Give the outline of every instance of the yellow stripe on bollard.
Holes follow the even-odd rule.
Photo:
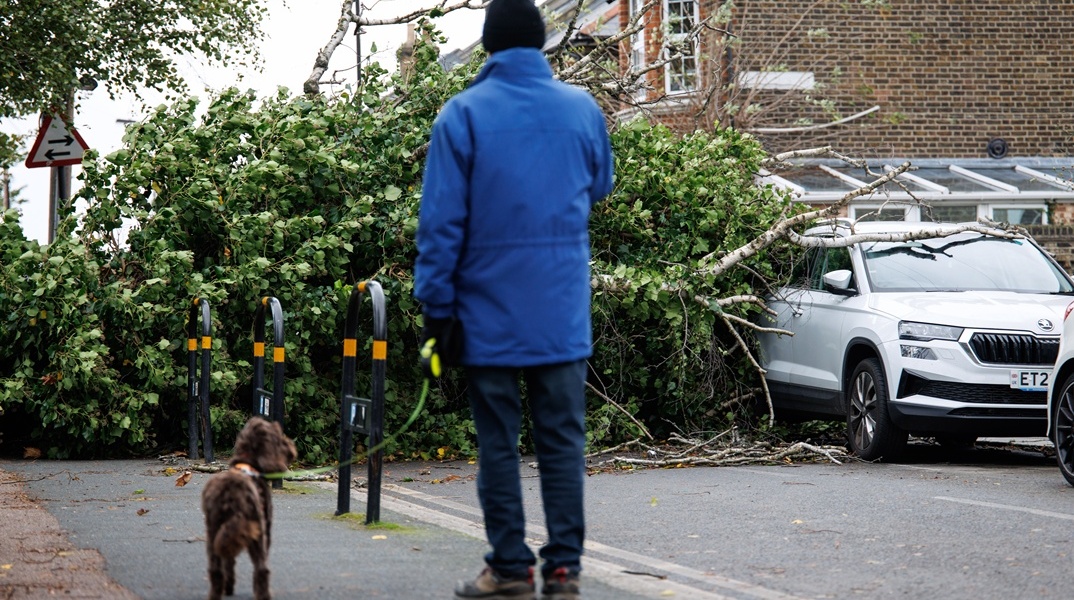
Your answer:
[[[356,357],[356,352],[357,346],[356,339],[352,338],[345,338],[343,346],[343,357]]]
[[[263,357],[265,352],[265,346],[264,342],[254,342],[254,357]]]
[[[196,351],[197,347],[196,339],[194,338],[188,338],[187,343],[187,347],[190,352]]]
[[[387,345],[386,341],[380,340],[374,340],[373,344],[372,355],[373,360],[385,360],[387,355]]]
[[[211,336],[202,336],[201,343],[201,347],[204,349],[211,349]]]
[[[285,361],[285,351],[284,347],[274,347],[273,358],[273,362],[277,363],[281,363]]]

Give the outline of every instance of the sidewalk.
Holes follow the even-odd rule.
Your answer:
[[[81,549],[73,545],[54,517],[28,497],[18,475],[0,471],[0,521],[3,525],[3,533],[0,537],[0,597],[7,599],[26,599],[56,596],[75,598],[97,598],[132,599],[137,597],[114,582],[105,572],[105,561],[96,549]]]
[[[194,472],[189,484],[178,488],[174,482],[183,471],[173,472],[157,460],[0,462],[0,518],[5,533],[0,538],[0,598],[38,598],[42,597],[180,599],[204,598],[208,590],[200,493],[210,474]],[[470,521],[437,513],[438,525],[423,521],[419,496],[402,501],[386,492],[382,499],[381,528],[368,528],[359,514],[367,509],[364,493],[352,494],[350,517],[336,518],[336,483],[286,482],[283,490],[274,491],[275,521],[270,562],[274,598],[449,598],[456,579],[473,577],[483,565],[481,558],[487,549],[481,528]],[[583,579],[586,600],[626,600],[656,595],[637,595],[596,580]],[[412,479],[427,467],[417,464],[398,467],[385,465],[385,486]],[[252,598],[250,562],[244,555],[238,560],[236,598]],[[460,480],[473,476],[455,469],[443,476]],[[403,507],[407,514],[391,510],[392,505]],[[458,488],[473,494],[473,485]]]

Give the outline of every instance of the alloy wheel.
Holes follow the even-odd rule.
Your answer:
[[[1054,420],[1055,444],[1057,459],[1062,473],[1069,483],[1074,484],[1074,376],[1067,379],[1058,400]]]
[[[876,428],[876,420],[874,416],[874,411],[877,406],[877,397],[874,379],[868,371],[861,371],[853,382],[850,397],[850,417],[851,433],[853,437],[854,447],[861,449],[867,448],[872,444]]]

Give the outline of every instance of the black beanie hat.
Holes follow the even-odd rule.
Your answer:
[[[493,0],[487,6],[482,35],[482,44],[487,52],[491,54],[498,51],[516,47],[529,47],[541,49],[545,42],[545,26],[540,13],[532,0]]]

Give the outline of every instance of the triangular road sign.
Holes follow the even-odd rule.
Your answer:
[[[68,128],[66,124],[59,116],[45,116],[36,139],[25,163],[28,168],[41,167],[51,167],[80,164],[88,146],[77,131],[72,127]]]

